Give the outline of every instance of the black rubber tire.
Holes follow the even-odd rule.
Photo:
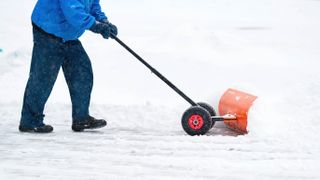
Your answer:
[[[193,106],[191,107],[185,111],[182,117],[181,123],[183,128],[186,133],[192,136],[197,135],[203,135],[207,133],[211,128],[212,124],[211,116],[209,112],[204,108],[199,106]],[[189,123],[190,119],[193,115],[197,115],[201,117],[203,122],[203,124],[199,129],[195,129],[190,126]]]
[[[207,103],[201,102],[197,103],[198,105],[204,108],[209,112],[211,116],[216,116],[217,115],[216,112],[212,106]],[[211,128],[215,125],[215,121],[212,121],[212,125]]]

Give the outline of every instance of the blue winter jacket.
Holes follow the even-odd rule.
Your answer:
[[[102,21],[103,19],[107,19],[106,15],[101,11],[100,0],[38,0],[32,14],[32,22],[48,33],[56,36],[61,38],[65,41],[78,39],[83,33],[93,25],[95,21]]]

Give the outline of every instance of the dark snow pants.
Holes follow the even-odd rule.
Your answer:
[[[30,72],[29,77],[25,91],[24,96],[20,125],[27,127],[37,127],[43,125],[44,113],[44,107],[51,92],[61,67],[62,67],[65,79],[67,83],[72,103],[72,121],[81,121],[89,116],[89,109],[90,99],[93,83],[93,76],[91,62],[82,45],[79,40],[69,41],[65,42],[61,39],[45,32],[37,26],[33,25],[33,32],[34,44]]]

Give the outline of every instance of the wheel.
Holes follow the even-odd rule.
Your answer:
[[[211,116],[216,116],[216,113],[213,107],[207,103],[201,102],[200,102],[196,104],[198,104],[198,105],[204,108],[209,112]],[[215,121],[212,121],[212,125],[211,128],[215,125]]]
[[[205,108],[198,106],[192,106],[184,112],[181,122],[182,122],[182,126],[185,132],[190,135],[192,136],[197,135],[203,135],[207,133],[210,129],[212,125],[211,115],[210,114]]]

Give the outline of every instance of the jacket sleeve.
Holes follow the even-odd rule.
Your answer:
[[[90,28],[95,22],[95,17],[94,17],[85,11],[85,6],[78,0],[59,0],[62,11],[66,19],[70,24],[76,28],[78,28],[81,30],[85,30]]]
[[[100,0],[94,0],[91,10],[91,15],[93,15],[96,19],[97,21],[101,21],[105,19],[107,19],[107,17],[104,12],[102,12],[100,4]]]

